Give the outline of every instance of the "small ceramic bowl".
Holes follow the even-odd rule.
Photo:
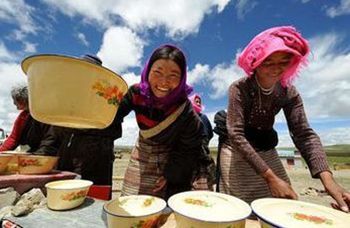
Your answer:
[[[45,185],[47,192],[47,204],[49,209],[56,210],[64,210],[71,209],[77,207],[83,203],[85,199],[90,187],[93,183],[87,180],[63,180],[57,181],[50,182]]]
[[[256,200],[251,203],[251,207],[258,218],[262,227],[266,228],[281,227],[294,227],[323,228],[337,227],[338,228],[347,228],[350,224],[350,215],[346,213],[327,207],[315,204],[295,200],[272,198],[264,198]]]
[[[7,169],[8,164],[11,160],[13,157],[13,155],[7,154],[0,154],[0,174],[4,173]]]
[[[50,156],[32,155],[19,155],[18,158],[18,172],[21,174],[43,174],[50,173],[55,166],[58,160],[58,157],[54,156]]]
[[[245,227],[245,220],[251,213],[251,209],[249,205],[243,201],[235,197],[221,193],[206,191],[189,191],[176,194],[169,198],[168,203],[169,207],[174,211],[177,227],[189,227],[212,228],[238,228]]]
[[[163,211],[166,206],[166,202],[162,199],[153,196],[143,195],[133,195],[131,196],[125,196],[112,200],[108,202],[104,205],[104,210],[107,214],[108,228],[118,227],[157,227],[158,222],[159,218]]]

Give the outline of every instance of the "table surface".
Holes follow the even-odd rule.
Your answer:
[[[107,216],[105,212],[103,212],[103,204],[107,201],[103,201],[90,198],[87,198],[83,204],[79,207],[74,209],[63,211],[54,211],[47,208],[47,207],[34,210],[34,211],[26,216],[20,217],[8,217],[8,219],[15,222],[24,227],[43,227],[58,228],[67,227],[76,227],[74,228],[83,227],[107,227]],[[176,228],[176,222],[172,213],[168,219],[166,223],[161,228]],[[246,227],[253,228],[259,228],[260,226],[258,222],[253,220],[247,220]]]

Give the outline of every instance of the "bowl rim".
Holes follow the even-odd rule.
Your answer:
[[[226,194],[218,192],[209,191],[205,190],[201,190],[197,191],[187,191],[175,194],[168,199],[168,205],[172,210],[178,214],[191,219],[202,222],[217,224],[219,223],[223,223],[238,222],[244,220],[250,216],[252,212],[252,210],[249,204],[242,200],[236,197]],[[177,211],[171,206],[172,201],[176,198],[174,197],[179,197],[179,195],[184,195],[189,193],[191,194],[200,193],[207,193],[219,196],[223,196],[231,198],[232,197],[237,200],[240,201],[246,205],[249,210],[249,214],[240,218],[238,217],[237,219],[231,220],[226,220],[216,221],[201,219],[192,217],[188,215],[184,215],[184,214]]]
[[[45,155],[31,154],[19,154],[18,157],[20,159],[24,157],[37,158],[53,158],[57,159],[60,157],[58,156],[49,156]]]
[[[11,158],[15,156],[11,154],[0,153],[0,157],[11,157]]]
[[[54,190],[72,190],[84,188],[91,187],[89,186],[93,185],[93,182],[89,180],[79,179],[69,179],[67,180],[62,180],[52,181],[45,184],[45,186],[47,189]],[[56,188],[53,186],[49,186],[51,185],[55,185],[60,183],[64,183],[65,182],[80,182],[85,184],[83,185],[78,187],[64,188]]]
[[[111,200],[107,202],[103,205],[103,209],[106,213],[117,217],[126,218],[135,218],[149,216],[154,215],[160,213],[166,208],[167,204],[165,200],[159,197],[154,196],[150,195],[130,195],[126,196],[121,196],[117,198]],[[111,212],[108,211],[107,206],[120,198],[124,197],[128,198],[135,197],[135,196],[142,197],[153,197],[160,201],[163,205],[162,204],[162,209],[156,212],[147,214],[134,216],[130,215],[119,215],[115,213]]]
[[[264,201],[271,202],[271,203],[278,202],[282,202],[291,203],[299,205],[306,205],[315,208],[319,207],[326,210],[334,210],[335,213],[343,213],[343,212],[335,210],[336,209],[331,208],[321,205],[313,203],[296,200],[280,198],[273,198],[270,197],[266,198],[262,198],[254,200],[251,204],[250,203],[253,212],[259,219],[266,223],[278,228],[282,228],[284,226],[280,225],[279,225],[274,222],[270,221],[272,219],[266,218],[267,217],[259,214],[260,207],[259,209],[260,203],[263,203],[264,205]]]
[[[30,64],[33,61],[37,58],[41,58],[45,57],[50,58],[59,58],[71,60],[81,62],[88,64],[92,65],[90,66],[100,67],[106,71],[107,71],[120,79],[121,79],[122,83],[124,83],[124,87],[126,87],[126,89],[125,93],[126,93],[128,89],[128,85],[126,81],[117,73],[113,71],[102,65],[95,64],[88,61],[82,59],[78,57],[60,54],[34,54],[36,55],[32,55],[28,56],[21,61],[21,68],[22,70],[25,74],[27,77],[27,71]]]

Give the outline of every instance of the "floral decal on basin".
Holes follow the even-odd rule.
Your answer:
[[[77,200],[83,198],[87,195],[87,190],[81,190],[79,191],[72,192],[65,194],[61,195],[61,199],[66,201],[70,201]]]
[[[191,198],[187,198],[183,200],[185,201],[184,202],[188,204],[190,204],[206,207],[212,207],[212,204],[209,203],[203,200]]]
[[[108,82],[104,80],[100,80],[96,82],[95,83],[92,87],[92,89],[96,91],[96,94],[106,99],[108,104],[111,104],[116,106],[119,105],[123,97],[123,92],[118,89],[118,87],[114,85],[113,86]]]
[[[131,226],[130,228],[149,228],[158,227],[159,216],[157,216],[144,220],[140,220],[136,223]]]
[[[30,166],[36,166],[38,167],[43,166],[38,159],[34,159],[30,158],[28,159],[21,159],[19,162],[19,166],[23,167]]]
[[[324,217],[317,216],[304,214],[302,213],[290,213],[288,214],[294,218],[294,219],[302,221],[306,221],[311,222],[317,224],[323,224],[332,225],[333,223],[333,221]]]

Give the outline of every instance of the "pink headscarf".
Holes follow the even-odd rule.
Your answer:
[[[296,77],[300,67],[307,64],[307,57],[310,51],[308,43],[294,27],[290,26],[281,26],[279,27],[274,27],[266,30],[254,37],[251,41],[245,48],[238,58],[238,65],[246,72],[249,78],[253,74],[255,70],[268,56],[277,51],[284,51],[293,54],[294,56],[289,66],[283,74],[281,79],[281,83],[283,87],[288,87]]]
[[[202,101],[201,104],[202,105],[198,105],[195,101],[197,97],[198,98],[201,100],[201,97],[197,94],[193,94],[193,95],[189,97],[190,102],[191,101],[193,109],[194,109],[196,113],[201,113],[201,112],[203,108]]]

